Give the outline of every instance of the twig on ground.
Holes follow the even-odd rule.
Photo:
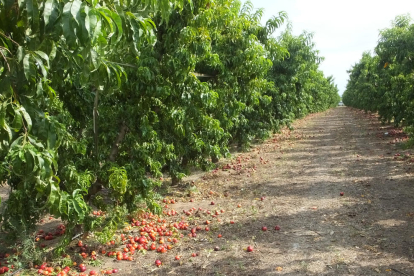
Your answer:
[[[76,234],[76,235],[72,237],[72,241],[82,235],[83,235],[83,231],[82,233]]]
[[[411,275],[401,271],[394,268],[391,268],[391,270],[392,270],[406,276],[411,276]]]

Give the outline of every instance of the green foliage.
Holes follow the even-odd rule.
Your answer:
[[[271,110],[275,110],[273,121],[278,125],[289,125],[292,120],[302,117],[310,113],[319,112],[327,109],[336,106],[340,100],[338,93],[338,88],[334,85],[332,77],[324,77],[323,73],[319,69],[319,65],[324,59],[318,55],[318,51],[314,49],[315,45],[312,41],[313,35],[306,32],[297,37],[292,35],[289,27],[279,38],[270,44],[272,56],[273,65],[268,74],[268,78],[277,85],[267,93],[273,98]],[[282,47],[288,51],[276,51]]]
[[[270,19],[263,27],[260,22],[264,9],[254,10],[251,2],[242,3],[234,0],[180,0],[85,1],[27,0],[15,2],[4,0],[0,2],[0,129],[0,179],[5,179],[12,189],[1,216],[5,230],[32,229],[40,217],[48,212],[66,221],[69,236],[77,224],[83,224],[85,230],[95,231],[101,241],[107,240],[128,212],[134,211],[139,203],[143,203],[155,213],[162,210],[155,200],[154,188],[160,185],[158,178],[167,172],[175,182],[188,173],[190,166],[208,168],[213,160],[229,155],[228,146],[234,143],[246,148],[253,139],[262,139],[290,122],[311,112],[318,112],[337,104],[339,97],[332,78],[325,78],[318,67],[321,60],[308,33],[295,38],[288,29],[279,39],[272,38],[272,33],[283,24],[288,15],[282,12]],[[108,212],[105,219],[90,216],[92,204]],[[109,190],[108,195],[98,193],[101,188]]]
[[[378,112],[382,121],[394,122],[397,126],[403,124],[407,126],[414,126],[413,84],[414,62],[413,58],[414,44],[414,24],[409,16],[399,16],[394,20],[391,28],[380,31],[380,38],[374,54],[364,53],[360,61],[351,68],[350,72],[350,78],[343,96],[344,104],[368,111]]]

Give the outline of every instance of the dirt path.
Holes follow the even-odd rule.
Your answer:
[[[172,260],[172,256],[165,255],[162,260],[165,265],[161,269],[150,270],[151,274],[166,275],[275,275],[414,275],[414,231],[413,226],[414,212],[413,165],[407,161],[394,160],[394,153],[403,152],[390,142],[395,138],[384,135],[388,129],[381,126],[375,118],[345,107],[340,107],[297,122],[295,131],[278,136],[248,153],[240,154],[240,162],[244,167],[237,172],[233,170],[219,170],[196,182],[195,187],[188,189],[195,192],[196,203],[183,203],[174,207],[178,210],[196,207],[227,210],[221,221],[206,235],[183,243],[174,253],[182,256],[181,266]],[[251,244],[256,251],[249,253],[243,249]],[[194,225],[200,225],[204,218],[195,218]],[[191,252],[200,252],[200,256],[195,258],[190,257]],[[262,226],[268,226],[268,232],[261,231]],[[211,200],[215,200],[215,206],[208,206]],[[219,246],[221,251],[213,251],[214,246]],[[221,233],[224,237],[218,240],[217,233]],[[281,226],[279,231],[273,230],[276,225]],[[255,164],[256,173],[250,171]],[[264,195],[264,201],[257,200]],[[238,164],[235,157],[233,164]]]
[[[166,217],[171,221],[185,220],[190,223],[189,229],[181,232],[184,236],[177,245],[163,255],[150,250],[144,255],[137,254],[132,262],[116,261],[112,258],[99,256],[102,265],[97,269],[120,268],[120,275],[291,275],[405,275],[414,276],[414,195],[413,178],[414,158],[393,157],[397,153],[407,153],[394,144],[396,137],[392,128],[381,126],[375,117],[346,107],[338,107],[327,112],[309,116],[295,123],[295,131],[286,130],[246,153],[234,154],[232,159],[224,162],[213,172],[195,174],[185,180],[188,184],[178,187],[165,186],[163,192],[179,202],[169,205],[184,217]],[[197,237],[188,237],[190,229],[198,226]],[[182,213],[192,208],[196,209],[189,217]],[[164,264],[159,268],[154,265],[157,258]],[[254,252],[246,252],[247,246],[253,246]],[[138,229],[133,229],[131,235],[139,235]],[[209,223],[209,232],[205,230],[207,219]],[[72,256],[79,255],[75,245],[75,250]],[[262,231],[263,226],[267,227],[268,231]],[[281,230],[274,230],[277,224]],[[178,262],[175,256],[182,257]]]

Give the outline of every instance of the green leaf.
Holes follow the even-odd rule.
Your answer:
[[[47,67],[49,68],[50,66],[49,61],[49,57],[44,52],[40,51],[35,51],[35,53],[45,60],[47,63]]]
[[[67,201],[68,195],[67,193],[63,191],[60,196],[58,207],[59,212],[62,216],[62,214],[68,215],[68,203]]]
[[[56,97],[56,92],[52,87],[48,85],[47,87],[48,89],[48,94],[51,99],[52,99]]]
[[[110,38],[115,33],[114,26],[111,19],[105,14],[109,11],[109,10],[105,8],[99,8],[98,10],[101,15],[105,20],[107,24],[110,29],[110,31],[107,35],[107,38]]]
[[[26,1],[25,3],[25,0],[18,0],[18,5],[20,9],[24,6],[22,5],[25,5]]]
[[[15,109],[14,112],[14,118],[12,123],[12,127],[16,133],[17,132],[19,132],[23,125],[23,119],[19,109]]]
[[[59,12],[57,8],[56,0],[46,0],[46,1],[44,5],[43,17],[44,19],[46,29],[51,30],[52,30],[52,25],[55,23],[58,18],[59,14]]]
[[[23,136],[19,136],[10,146],[10,150],[14,149],[16,147],[20,147],[19,143],[23,140]],[[11,134],[11,131],[10,132]]]
[[[94,9],[93,10],[89,10],[88,14],[90,30],[89,32],[92,44],[94,44],[101,34],[102,32],[101,28],[102,28],[101,20],[99,20],[99,12]]]
[[[63,27],[63,34],[66,39],[68,44],[70,45],[74,45],[76,43],[75,26],[72,25],[72,21],[73,17],[71,15],[72,2],[67,2],[69,3],[66,3],[63,9],[63,21],[62,19]]]
[[[26,122],[26,127],[28,132],[30,132],[30,131],[32,127],[32,121],[30,116],[24,108],[25,107],[20,107],[20,110]]]
[[[38,56],[34,55],[33,56],[35,60],[36,60],[37,64],[40,68],[44,77],[46,78],[47,76],[47,71],[45,67],[44,66],[43,62]]]
[[[49,131],[48,134],[47,142],[47,146],[49,149],[53,149],[55,147],[56,143],[56,133],[51,131]]]
[[[79,198],[80,195],[78,195],[78,197],[73,199],[73,206],[77,214],[79,221],[82,221],[84,219],[86,212],[84,210],[85,206],[86,207],[83,201],[80,199]]]
[[[118,89],[120,89],[122,84],[121,78],[120,77],[121,71],[119,66],[114,66],[110,65],[110,66],[113,70],[117,79],[117,85]]]
[[[29,135],[28,138],[30,143],[34,145],[39,148],[44,148],[43,144],[39,142],[36,141],[35,138],[34,138]]]
[[[87,42],[90,43],[90,42],[93,38],[93,36],[91,32],[90,21],[89,14],[90,8],[85,4],[87,3],[83,3],[82,6],[82,16],[84,19],[84,23],[82,26],[82,38],[85,43]]]
[[[50,186],[50,192],[48,200],[49,207],[55,210],[58,210],[59,206],[59,201],[60,197],[59,188],[53,183],[51,183]]]
[[[81,17],[80,11],[81,9],[82,1],[78,0],[74,0],[72,3],[70,11],[75,21],[78,25],[79,26],[81,26],[81,21],[80,23]]]
[[[49,55],[49,60],[52,61],[55,59],[57,51],[57,48],[55,42],[52,42],[52,47],[51,51]]]
[[[35,78],[35,71],[34,71],[32,66],[31,65],[31,60],[30,62],[31,56],[30,54],[26,54],[24,57],[23,62],[24,72],[26,79],[30,82],[32,78]]]
[[[24,54],[24,50],[22,46],[18,46],[17,52],[17,56],[19,64],[21,62],[22,62]]]
[[[41,155],[36,155],[37,159],[38,166],[40,171],[44,171],[45,164],[45,160],[43,159]]]
[[[0,104],[0,126],[3,127],[6,123],[6,119],[5,121],[6,116],[7,104],[5,101],[1,106]]]
[[[106,15],[105,19],[110,18],[115,24],[117,28],[118,36],[116,42],[118,42],[121,40],[123,32],[122,23],[121,17],[118,14],[107,9],[103,9],[102,12]],[[111,27],[111,31],[113,30]],[[113,35],[108,35],[111,36]]]
[[[30,150],[27,150],[25,156],[26,161],[25,168],[26,174],[32,173],[36,171],[37,167],[35,163],[35,156],[37,156],[37,155],[34,151]]]
[[[39,28],[39,11],[38,9],[37,0],[26,0],[26,6],[28,19],[31,23],[31,29],[33,33],[37,31]]]
[[[9,138],[9,141],[13,140],[12,139],[12,132],[10,128],[6,123],[5,125],[4,123],[3,128],[7,133]]]

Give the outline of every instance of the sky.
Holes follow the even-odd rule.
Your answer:
[[[316,48],[325,59],[320,67],[326,76],[333,76],[338,87],[340,96],[345,90],[348,78],[347,70],[361,59],[363,51],[373,51],[378,42],[379,30],[391,27],[391,22],[397,15],[410,14],[414,19],[414,0],[345,0],[251,0],[255,8],[264,8],[265,10],[262,20],[263,25],[270,18],[282,11],[287,12],[289,20],[292,24],[294,35],[300,35],[304,30],[314,33],[314,40]],[[280,30],[275,33],[276,37]]]

